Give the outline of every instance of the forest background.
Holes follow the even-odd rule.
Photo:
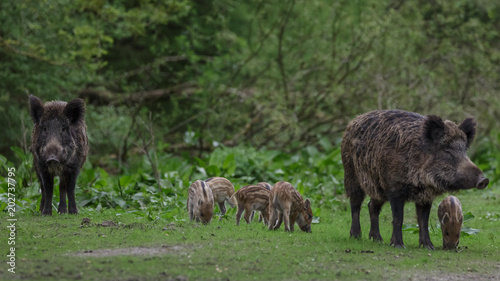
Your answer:
[[[86,1],[82,0],[32,1],[3,0],[0,5],[0,120],[2,131],[0,164],[4,170],[14,164],[18,172],[18,207],[36,212],[40,198],[31,165],[30,138],[32,125],[28,111],[28,94],[37,95],[45,101],[84,98],[87,104],[86,119],[91,150],[79,180],[79,206],[125,208],[165,208],[182,209],[186,187],[195,179],[213,176],[227,176],[239,186],[259,181],[289,180],[314,200],[316,207],[335,204],[337,195],[343,195],[343,175],[339,146],[343,131],[350,120],[359,114],[376,109],[401,109],[425,114],[435,114],[458,123],[470,115],[478,120],[478,133],[469,155],[484,171],[493,185],[498,181],[500,162],[500,2],[479,0],[463,1],[327,1],[323,0],[253,1],[222,0],[204,1],[158,0]],[[2,194],[2,210],[8,200]]]

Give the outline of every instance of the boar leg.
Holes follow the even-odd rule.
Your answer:
[[[236,216],[236,220],[238,227],[240,222],[241,216],[244,210],[244,206],[242,204],[238,204],[238,208]]]
[[[40,184],[41,194],[42,194],[40,204],[40,209],[39,207],[40,212],[43,212],[45,201],[45,190],[42,178],[41,178],[39,173],[37,169],[36,174]]]
[[[290,232],[291,231],[290,226],[290,217],[289,212],[285,211],[283,214],[283,219],[285,226],[285,230],[286,232]]]
[[[245,213],[244,218],[247,223],[247,224],[251,224],[250,223],[253,218],[252,213],[253,215],[253,211],[251,210],[251,206],[245,206]]]
[[[276,229],[275,226],[276,225],[272,222],[275,222],[277,218],[277,212],[275,208],[270,204],[269,208],[268,206],[269,212],[269,216],[270,218],[268,222],[268,228],[269,230],[273,230]]]
[[[256,211],[251,211],[251,214],[249,220],[252,221],[253,221],[254,217]]]
[[[291,204],[285,204],[284,208],[283,209],[283,219],[285,226],[285,231],[289,232],[291,231],[290,224],[290,218]]]
[[[58,210],[58,213],[63,214],[68,212],[66,202],[67,193],[66,188],[67,184],[66,183],[66,177],[60,176],[60,183],[59,187],[60,199]]]
[[[428,204],[423,203],[425,204],[416,204],[417,219],[419,227],[419,247],[423,245],[423,246],[427,248],[427,249],[434,250],[435,248],[432,243],[429,236],[428,226],[428,222],[432,203],[426,203]]]
[[[395,198],[391,198],[390,201],[392,211],[393,219],[393,231],[391,240],[390,245],[392,245],[396,248],[405,248],[403,241],[402,234],[402,228],[404,213],[404,199],[397,197]]]
[[[277,219],[273,222],[275,222],[274,226],[274,230],[279,229],[283,221],[283,213],[278,213]],[[273,221],[269,222],[272,223],[272,222]]]
[[[370,216],[371,225],[370,226],[369,239],[373,239],[373,241],[382,242],[383,242],[383,240],[380,234],[379,225],[379,216],[381,209],[385,202],[381,201],[375,200],[372,198],[368,204]]]
[[[359,186],[354,187],[356,188],[351,187],[350,196],[351,211],[352,221],[350,233],[350,237],[359,238],[361,238],[361,234],[360,219],[359,221],[360,215],[360,211],[365,195],[364,193]]]
[[[218,203],[219,208],[221,213],[221,218],[220,216],[219,221],[222,220],[222,215],[223,217],[226,213],[226,211],[225,202],[223,201],[222,203]]]
[[[294,226],[298,216],[298,214],[291,214],[290,217],[290,231],[293,232],[294,232]]]
[[[54,176],[47,172],[42,172],[41,176],[43,189],[42,190],[43,194],[42,198],[43,202],[43,208],[41,211],[42,215],[52,215],[52,200],[53,192]]]
[[[361,230],[360,223],[359,219],[361,206],[364,200],[365,194],[356,176],[356,172],[353,161],[352,157],[345,157],[346,155],[342,152],[342,158],[345,171],[344,183],[347,196],[350,198],[351,212],[352,221],[351,226],[350,233],[350,237],[361,238]]]
[[[70,214],[77,214],[78,212],[76,204],[75,195],[76,180],[79,173],[75,172],[69,172],[64,175],[64,179],[62,180],[61,181],[62,189],[66,190],[68,199],[68,209]],[[61,186],[60,189],[61,191]]]
[[[188,205],[189,217],[190,221],[193,221],[195,218],[194,214],[193,207]]]
[[[264,209],[264,210],[260,212],[259,222],[263,220],[262,219],[264,220],[264,224],[266,224],[266,226],[269,222],[269,215],[268,208]]]

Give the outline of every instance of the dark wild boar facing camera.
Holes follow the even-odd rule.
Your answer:
[[[347,126],[341,145],[342,160],[345,172],[344,182],[347,196],[350,198],[352,221],[350,236],[358,238],[362,235],[359,218],[362,203],[366,195],[370,196],[369,209],[371,225],[369,235],[375,241],[383,241],[379,229],[379,213],[386,200],[390,202],[393,218],[393,231],[390,243],[396,247],[404,247],[402,233],[404,206],[406,201],[415,202],[419,229],[419,245],[434,250],[428,231],[428,223],[431,206],[435,197],[446,192],[472,188],[483,189],[488,185],[489,181],[467,155],[466,151],[473,141],[476,133],[476,121],[472,118],[467,118],[459,125],[434,115],[424,116],[415,113],[398,110],[386,110],[382,111],[374,111],[358,116]]]
[[[53,101],[43,104],[41,100],[37,97],[30,95],[29,100],[31,117],[34,123],[31,148],[34,158],[34,167],[41,186],[42,194],[40,209],[42,215],[52,215],[52,204],[54,177],[59,175],[60,183],[59,187],[60,199],[58,213],[66,213],[77,214],[78,212],[75,200],[75,187],[78,174],[86,159],[88,152],[88,144],[86,126],[84,119],[85,111],[85,102],[81,99],[75,99],[69,102]],[[68,208],[66,204],[66,195],[68,199]]]

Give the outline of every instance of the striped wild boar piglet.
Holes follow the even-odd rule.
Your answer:
[[[232,209],[236,206],[236,200],[232,196],[234,195],[235,191],[233,184],[227,179],[222,177],[212,177],[205,180],[205,182],[209,184],[210,188],[211,188],[215,203],[217,203],[221,213],[220,221],[226,213],[226,209],[225,204],[226,200]]]
[[[405,202],[415,202],[419,232],[419,245],[431,249],[435,249],[429,237],[428,222],[433,199],[446,192],[475,188],[484,190],[489,182],[482,172],[469,158],[466,153],[473,141],[476,133],[476,121],[472,118],[467,118],[458,125],[448,120],[444,121],[436,115],[423,116],[419,114],[400,110],[380,110],[366,113],[357,117],[348,124],[341,143],[341,153],[345,174],[344,179],[346,194],[350,199],[352,222],[350,232],[350,237],[361,238],[361,230],[359,218],[362,204],[366,195],[371,198],[368,206],[371,222],[369,237],[376,241],[383,241],[379,229],[379,214],[384,203],[389,201],[391,206],[393,231],[390,244],[399,248],[404,248],[402,230]]]
[[[187,203],[187,208],[189,215],[190,220],[194,220],[198,222],[202,222],[204,224],[209,224],[213,216],[214,204],[214,198],[211,190],[208,183],[198,180],[193,183],[189,187]]]
[[[270,191],[272,189],[272,185],[266,182],[260,182],[256,185],[261,185],[266,188]],[[262,222],[263,218],[262,212],[260,212],[258,221],[261,222]],[[254,213],[253,215],[252,213],[251,219],[253,220]],[[269,223],[265,221],[266,226]]]
[[[269,230],[278,230],[283,220],[285,225],[285,231],[294,231],[294,224],[297,223],[301,229],[305,232],[311,233],[311,224],[313,216],[310,201],[309,199],[304,200],[300,193],[288,182],[281,181],[276,183],[271,190],[269,201],[269,222],[268,226]]]
[[[85,102],[81,99],[75,99],[69,102],[57,101],[52,101],[44,103],[37,97],[30,95],[29,100],[31,118],[34,124],[32,136],[31,150],[33,154],[34,168],[41,187],[42,196],[40,204],[40,211],[42,215],[52,215],[52,201],[55,176],[59,176],[60,183],[59,188],[60,200],[57,212],[74,214],[78,213],[75,197],[75,188],[78,175],[86,159],[89,150],[85,120]],[[68,197],[68,207],[65,201]]]
[[[251,185],[245,186],[239,189],[233,196],[237,203],[238,208],[236,216],[236,221],[237,225],[239,225],[242,213],[245,211],[244,220],[249,224],[253,220],[253,216],[255,211],[260,211],[263,215],[266,225],[268,221],[269,211],[268,213],[270,189],[269,191],[264,185],[258,184],[256,185]]]
[[[441,227],[443,239],[443,249],[448,250],[456,249],[459,243],[461,229],[463,221],[463,217],[461,205],[460,201],[455,197],[450,195],[442,200],[438,208],[438,216]]]

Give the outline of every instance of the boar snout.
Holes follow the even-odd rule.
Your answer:
[[[53,164],[60,163],[59,159],[54,155],[49,155],[46,160],[45,163],[48,164]]]
[[[302,227],[301,230],[307,233],[312,233],[311,227],[310,225],[306,225]]]
[[[443,245],[443,249],[446,250],[456,250],[458,246],[459,242],[458,240],[454,243],[448,243]]]
[[[484,177],[484,175],[480,175],[478,182],[476,186],[477,189],[482,189],[486,188],[489,183],[489,179]]]

